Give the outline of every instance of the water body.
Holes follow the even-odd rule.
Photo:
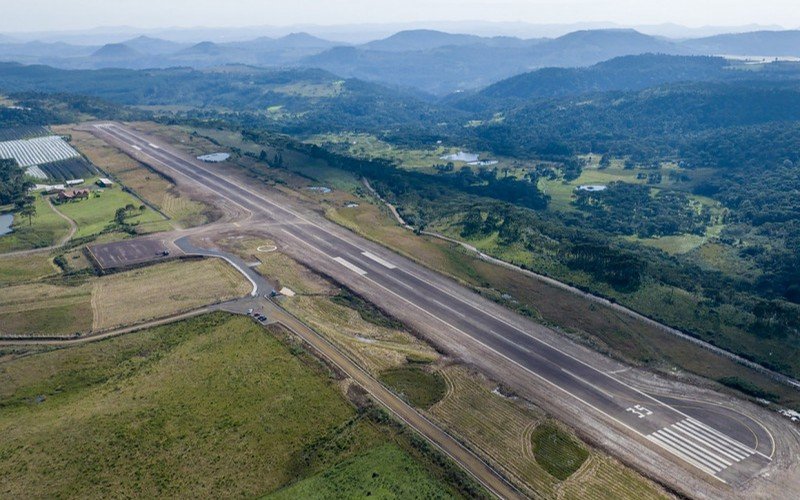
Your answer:
[[[0,236],[8,234],[12,232],[12,226],[14,218],[12,214],[0,214]]]

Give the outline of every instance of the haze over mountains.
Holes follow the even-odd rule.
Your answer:
[[[555,38],[521,38],[509,36],[483,36],[419,29],[398,32],[388,37],[355,45],[327,40],[305,33],[294,33],[278,38],[260,37],[244,41],[187,43],[146,36],[141,36],[100,46],[36,41],[22,43],[0,37],[0,61],[41,64],[67,69],[123,68],[131,69],[189,67],[200,69],[232,64],[242,64],[265,67],[299,67],[323,69],[344,78],[356,78],[392,86],[412,88],[436,95],[444,95],[459,91],[478,89],[512,76],[547,67],[574,68],[587,67],[616,57],[651,53],[677,55],[719,55],[761,57],[800,57],[800,31],[759,31],[679,40],[647,35],[632,29],[580,30]]]

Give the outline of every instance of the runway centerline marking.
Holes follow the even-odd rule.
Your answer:
[[[352,271],[361,276],[364,276],[368,273],[354,264],[348,261],[341,257],[334,257],[333,260]]]
[[[363,251],[362,255],[376,262],[389,269],[395,269],[398,267],[393,264],[387,261],[382,258],[367,251]]]
[[[583,383],[602,393],[611,399],[615,399],[615,396],[602,389],[596,385],[583,378],[568,370],[561,368],[562,371],[566,373],[573,378]]]

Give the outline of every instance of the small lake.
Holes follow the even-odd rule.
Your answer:
[[[13,218],[14,220],[13,214],[0,214],[0,236],[8,234],[12,232],[12,228],[11,227],[13,223]]]

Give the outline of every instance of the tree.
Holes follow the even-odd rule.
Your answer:
[[[26,203],[19,211],[20,215],[29,219],[29,226],[32,225],[32,217],[36,215],[37,212],[36,207],[33,203]]]
[[[474,236],[480,232],[483,224],[483,219],[479,208],[473,206],[467,213],[463,221],[463,228],[461,234],[464,237]]]

